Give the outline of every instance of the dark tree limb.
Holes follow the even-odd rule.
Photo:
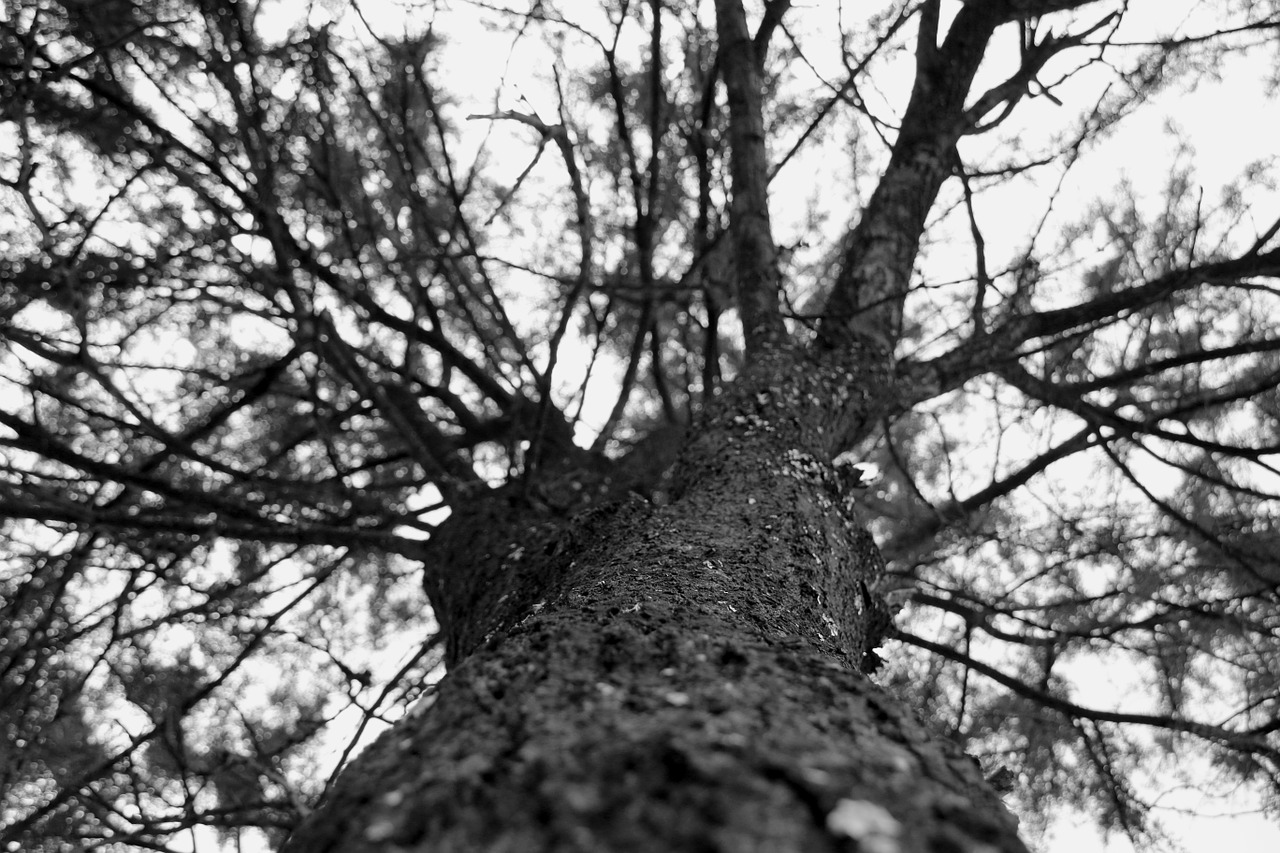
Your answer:
[[[716,6],[719,41],[719,65],[728,96],[729,118],[730,165],[732,178],[732,199],[730,207],[730,228],[737,274],[738,299],[749,358],[786,336],[779,306],[781,281],[768,204],[769,170],[763,119],[762,85],[759,62],[741,0],[717,0]]]

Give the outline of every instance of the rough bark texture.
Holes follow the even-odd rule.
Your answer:
[[[929,733],[861,671],[888,622],[875,592],[883,564],[826,454],[858,425],[847,413],[879,409],[886,401],[855,389],[887,388],[881,358],[832,361],[780,350],[765,353],[687,444],[678,464],[670,502],[660,506],[637,496],[590,508],[554,531],[546,503],[502,517],[485,508],[492,546],[468,536],[442,536],[436,545],[473,564],[435,565],[440,589],[465,589],[479,549],[491,548],[489,580],[505,571],[507,597],[455,595],[454,601],[487,601],[488,636],[477,639],[460,612],[448,614],[448,594],[439,601],[459,662],[440,686],[434,705],[398,723],[348,769],[324,805],[291,838],[288,851],[802,851],[1023,851],[1013,820],[985,785],[974,762],[948,742]],[[461,513],[449,522],[474,533],[476,521]]]

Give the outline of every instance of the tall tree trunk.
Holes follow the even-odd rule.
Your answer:
[[[316,813],[291,838],[287,851],[673,851],[716,850],[1023,851],[1014,821],[984,783],[974,762],[948,741],[933,736],[863,673],[887,621],[875,590],[884,565],[828,457],[832,436],[849,434],[849,412],[867,414],[885,405],[883,360],[845,355],[840,363],[785,348],[765,351],[683,447],[670,502],[660,506],[633,495],[555,523],[552,496],[493,495],[449,520],[428,562],[456,661],[430,707],[401,721],[354,762]]]
[[[779,282],[769,217],[759,69],[770,29],[751,37],[740,0],[717,0],[720,66],[728,94],[733,190],[730,224],[748,366],[705,415],[678,458],[670,501],[615,498],[630,485],[625,476],[594,471],[565,444],[558,462],[540,464],[538,479],[481,496],[457,512],[433,539],[427,561],[428,589],[444,630],[451,669],[430,708],[397,724],[348,769],[323,807],[296,832],[286,850],[581,851],[1024,851],[1013,819],[983,780],[975,763],[946,739],[933,736],[867,677],[889,620],[878,593],[884,563],[832,458],[865,436],[898,402],[892,351],[921,228],[950,166],[969,86],[993,29],[1022,11],[1013,0],[965,7],[945,42],[937,42],[938,3],[927,2],[922,19],[916,86],[887,173],[855,232],[818,340],[808,347],[789,338],[778,307]],[[787,3],[768,5],[775,26]]]

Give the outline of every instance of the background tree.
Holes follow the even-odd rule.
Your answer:
[[[1272,809],[1280,792],[1277,639],[1277,234],[1269,159],[1203,179],[1190,128],[1143,154],[1169,167],[1162,191],[1122,182],[1093,199],[1100,161],[1169,96],[1221,74],[1265,87],[1280,14],[1273,3],[1170,4],[1100,0],[923,0],[844,10],[733,3],[414,7],[404,19],[365,2],[294,8],[232,0],[23,0],[0,23],[5,257],[0,268],[1,678],[0,838],[16,849],[163,849],[185,841],[283,839],[332,781],[333,757],[397,718],[297,838],[410,845],[447,823],[523,844],[520,802],[559,846],[596,849],[607,832],[668,833],[688,844],[814,849],[981,842],[1019,849],[974,767],[938,740],[964,744],[1031,828],[1066,804],[1138,839],[1152,837],[1150,781],[1181,773],[1206,790],[1253,782]],[[537,69],[481,107],[452,65],[481,17],[510,36],[509,66]],[[887,474],[872,492],[850,492],[845,458],[876,460]],[[930,740],[902,712],[908,704],[933,724]]]

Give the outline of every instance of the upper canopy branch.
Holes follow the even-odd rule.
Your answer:
[[[1071,306],[1011,316],[982,335],[972,337],[945,354],[925,362],[902,361],[899,365],[899,376],[909,382],[901,404],[904,409],[959,387],[966,381],[1019,358],[1021,345],[1034,340],[1045,340],[1111,323],[1150,307],[1180,291],[1195,288],[1210,282],[1235,282],[1246,278],[1280,276],[1280,249],[1268,252],[1248,254],[1237,258],[1175,270],[1138,286],[1110,291]]]
[[[1069,411],[1097,427],[1107,427],[1119,435],[1129,437],[1144,434],[1170,442],[1184,444],[1214,453],[1221,453],[1252,461],[1272,473],[1280,473],[1277,469],[1267,463],[1265,459],[1280,450],[1278,445],[1263,445],[1256,447],[1229,445],[1197,437],[1190,432],[1180,433],[1171,431],[1159,425],[1174,415],[1170,413],[1153,412],[1140,419],[1135,419],[1121,413],[1118,406],[1105,406],[1088,401],[1070,389],[1034,376],[1017,364],[1003,368],[1000,375],[1012,385],[1030,397]],[[1197,408],[1195,404],[1183,405],[1179,402],[1172,412],[1183,417]]]
[[[376,405],[405,443],[407,452],[446,495],[454,494],[460,487],[481,483],[480,479],[470,465],[458,455],[455,443],[427,418],[412,395],[397,393],[399,387],[378,381],[360,362],[356,350],[343,339],[329,318],[322,314],[317,318],[314,345],[327,363],[362,396]]]
[[[785,331],[779,307],[780,278],[768,204],[769,169],[763,117],[762,76],[754,39],[750,34],[741,0],[716,0],[716,10],[719,45],[718,64],[726,90],[729,109],[728,130],[732,184],[732,199],[730,207],[730,229],[737,272],[738,298],[748,355],[758,353],[761,346],[782,337]]]
[[[1280,752],[1262,736],[1250,730],[1235,730],[1222,726],[1199,722],[1172,715],[1159,715],[1106,710],[1079,705],[1028,684],[1021,679],[1007,674],[995,666],[977,660],[957,649],[930,641],[906,631],[899,631],[897,636],[905,642],[959,663],[1015,692],[1047,708],[1073,719],[1086,719],[1100,722],[1129,723],[1191,734],[1231,749],[1280,758]]]
[[[828,298],[820,335],[829,346],[850,335],[874,341],[892,350],[901,326],[903,306],[926,220],[940,189],[953,170],[956,140],[973,130],[987,107],[975,114],[967,104],[971,85],[988,51],[990,38],[1001,24],[1082,6],[1098,0],[971,0],[958,12],[941,44],[937,44],[939,0],[930,0],[922,5],[915,81],[890,157],[890,161],[849,240],[837,278]],[[1052,54],[1047,46],[1024,73],[1031,77]],[[1062,49],[1075,42],[1071,39],[1060,39]],[[999,92],[1003,100],[1013,96],[1008,92]],[[1027,80],[1015,80],[1024,90]]]
[[[1116,20],[1119,15],[1113,12],[1082,32],[1060,37],[1050,34],[1035,42],[1034,33],[1029,32],[1023,48],[1021,65],[1009,78],[980,95],[965,113],[964,119],[970,133],[986,132],[1004,120],[1023,97],[1027,95],[1040,72],[1051,59],[1069,48],[1082,45],[1089,36]],[[984,123],[983,118],[999,107],[998,116]],[[1044,86],[1039,86],[1051,100],[1058,101]]]
[[[1100,0],[962,0],[967,9],[978,9],[997,24],[1006,23],[1078,8],[1098,2]]]
[[[791,0],[767,0],[761,22],[753,39],[753,48],[756,55],[757,66],[763,73],[764,63],[770,42],[773,35],[781,24],[784,16],[791,5]]]

